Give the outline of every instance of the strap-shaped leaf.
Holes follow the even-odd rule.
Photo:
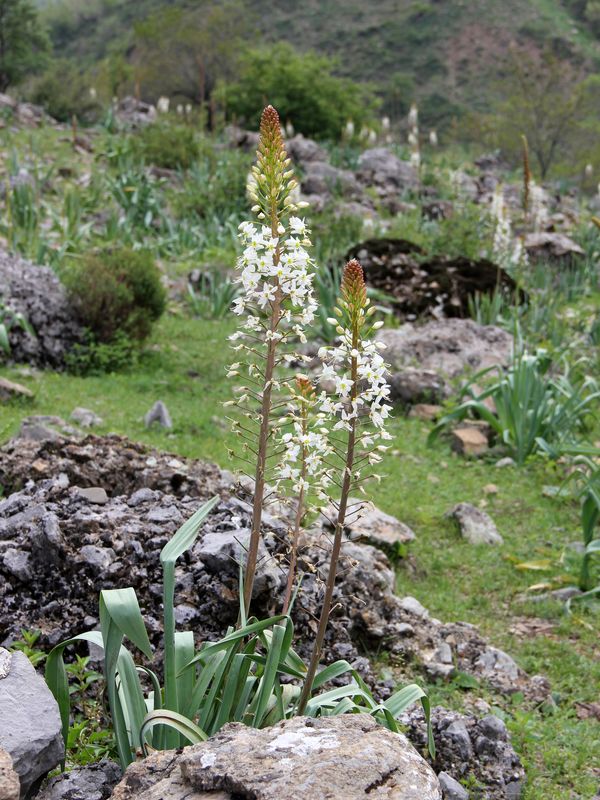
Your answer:
[[[165,709],[161,709],[152,712],[146,716],[140,729],[139,735],[142,742],[142,746],[145,757],[149,754],[146,739],[147,735],[151,729],[158,725],[165,726],[172,729],[177,734],[183,737],[192,744],[197,744],[207,740],[207,734],[190,720],[177,712]]]
[[[219,501],[219,496],[215,496],[206,502],[181,526],[168,543],[162,549],[160,555],[160,560],[163,565],[167,563],[174,563],[185,552],[193,545],[199,533],[201,524]]]

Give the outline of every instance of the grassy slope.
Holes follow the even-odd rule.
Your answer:
[[[267,40],[288,40],[301,50],[312,49],[338,57],[341,72],[357,80],[371,81],[379,88],[384,88],[395,73],[413,76],[419,100],[437,94],[437,103],[486,108],[492,98],[490,90],[498,76],[510,42],[515,40],[534,49],[549,41],[560,42],[562,52],[599,62],[600,44],[581,21],[577,23],[559,0],[450,0],[442,3],[431,0],[381,0],[366,4],[360,0],[308,0],[301,4],[287,0],[275,4],[269,0],[246,0],[246,10]],[[126,44],[133,23],[164,4],[164,0],[140,0],[134,4],[120,0],[58,0],[51,8],[63,8],[61,25],[53,28],[56,45],[61,54],[74,56],[81,62],[89,63]],[[54,10],[49,18],[57,18]]]
[[[398,567],[398,591],[413,594],[443,620],[464,620],[477,624],[493,643],[508,650],[530,672],[549,676],[558,703],[555,709],[536,710],[489,694],[484,686],[467,692],[450,683],[428,687],[434,699],[458,708],[482,695],[506,713],[518,749],[526,763],[530,779],[525,800],[567,800],[575,790],[580,798],[593,798],[599,780],[592,767],[600,757],[597,722],[576,720],[575,702],[595,702],[600,673],[596,618],[577,614],[567,618],[560,607],[525,605],[515,597],[533,582],[549,575],[516,571],[509,559],[560,558],[565,543],[578,538],[576,510],[542,497],[542,486],[556,481],[550,469],[534,464],[521,470],[501,470],[484,462],[468,462],[453,456],[443,442],[430,449],[426,447],[427,424],[398,416],[393,423],[397,449],[387,457],[384,465],[385,479],[374,493],[375,502],[413,527],[418,534],[409,559]],[[15,432],[24,414],[58,414],[67,418],[75,405],[90,407],[104,418],[103,432],[115,431],[185,456],[208,458],[227,465],[227,449],[232,443],[231,434],[214,422],[222,414],[221,401],[228,398],[231,387],[223,372],[229,354],[222,344],[233,325],[232,321],[206,322],[170,315],[159,324],[153,343],[139,366],[130,373],[85,379],[43,372],[25,378],[19,369],[0,369],[0,374],[19,380],[34,390],[36,397],[31,406],[14,405],[2,408],[1,438]],[[493,481],[499,490],[488,506],[506,540],[502,548],[474,547],[461,540],[443,514],[457,501],[479,502],[485,498],[484,487]],[[158,397],[166,402],[174,419],[173,432],[145,431],[141,417]],[[536,621],[540,616],[552,622],[552,630],[544,635],[518,635],[511,631],[517,623]],[[382,668],[392,668],[404,681],[407,668],[382,661]]]

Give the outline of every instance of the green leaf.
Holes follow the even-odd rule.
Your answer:
[[[152,658],[152,650],[134,589],[130,587],[121,589],[102,590],[100,597],[100,604],[104,606],[110,619],[124,637],[128,639],[151,660]]]
[[[200,527],[205,519],[219,501],[219,496],[215,496],[206,502],[181,526],[168,543],[162,549],[160,555],[160,560],[163,565],[167,563],[174,563],[185,552],[193,545],[199,533]]]
[[[207,740],[208,737],[204,731],[184,716],[176,712],[165,709],[150,712],[145,718],[139,732],[145,757],[148,755],[148,751],[146,737],[149,731],[154,727],[158,725],[162,725],[172,729],[178,734],[192,744],[197,744]]]

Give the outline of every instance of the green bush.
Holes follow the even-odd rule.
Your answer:
[[[80,376],[98,375],[123,371],[134,367],[138,362],[140,353],[136,343],[129,338],[125,333],[119,332],[111,342],[97,342],[89,331],[87,342],[75,345],[67,355],[66,364],[67,369],[70,373]]]
[[[159,122],[146,127],[133,138],[134,150],[137,149],[146,162],[155,166],[170,169],[188,169],[198,157],[198,148],[193,127],[181,124],[172,124],[168,122]]]
[[[127,248],[120,248],[85,256],[68,271],[64,278],[69,294],[82,322],[89,330],[97,343],[114,343],[121,334],[139,343],[148,336],[154,323],[162,314],[166,305],[166,294],[161,282],[160,273],[151,255],[143,251],[134,251]]]
[[[42,106],[54,118],[63,122],[70,122],[73,116],[86,121],[93,121],[98,117],[100,110],[98,103],[90,95],[90,83],[73,62],[65,59],[59,59],[52,62],[48,68],[33,85],[30,95],[32,102]]]
[[[244,56],[238,82],[221,89],[229,114],[251,127],[255,127],[266,101],[276,107],[283,122],[291,122],[297,131],[311,137],[323,139],[338,139],[348,120],[352,119],[358,126],[371,120],[377,103],[369,87],[334,75],[335,62],[328,58],[314,53],[299,54],[289,44],[279,43],[271,47],[254,50]]]

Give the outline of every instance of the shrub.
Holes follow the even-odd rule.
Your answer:
[[[122,371],[136,365],[139,357],[139,349],[134,342],[123,332],[118,332],[111,342],[98,342],[90,333],[87,343],[75,345],[67,355],[66,366],[70,373],[81,376],[97,375]]]
[[[65,59],[60,59],[53,62],[34,84],[31,93],[31,101],[40,105],[54,118],[63,122],[70,122],[73,116],[89,121],[97,117],[99,110],[98,102],[91,97],[89,83],[74,63]]]
[[[239,80],[226,89],[226,104],[230,115],[240,118],[248,125],[253,126],[258,118],[266,98],[277,107],[283,122],[291,121],[296,131],[312,137],[324,139],[338,139],[349,118],[359,125],[370,120],[376,105],[373,94],[368,88],[332,74],[335,63],[329,58],[312,53],[298,54],[290,44],[279,43],[269,48],[254,49],[243,58]]]
[[[120,334],[141,342],[149,335],[153,324],[163,313],[166,303],[166,294],[161,282],[160,273],[151,255],[143,251],[133,251],[126,247],[85,256],[66,273],[65,280],[68,292],[82,322],[91,332],[96,341],[102,343],[114,342]]]
[[[193,128],[182,124],[171,124],[167,122],[159,122],[144,128],[133,140],[134,149],[137,149],[146,162],[167,169],[188,169],[198,157],[198,147]]]

